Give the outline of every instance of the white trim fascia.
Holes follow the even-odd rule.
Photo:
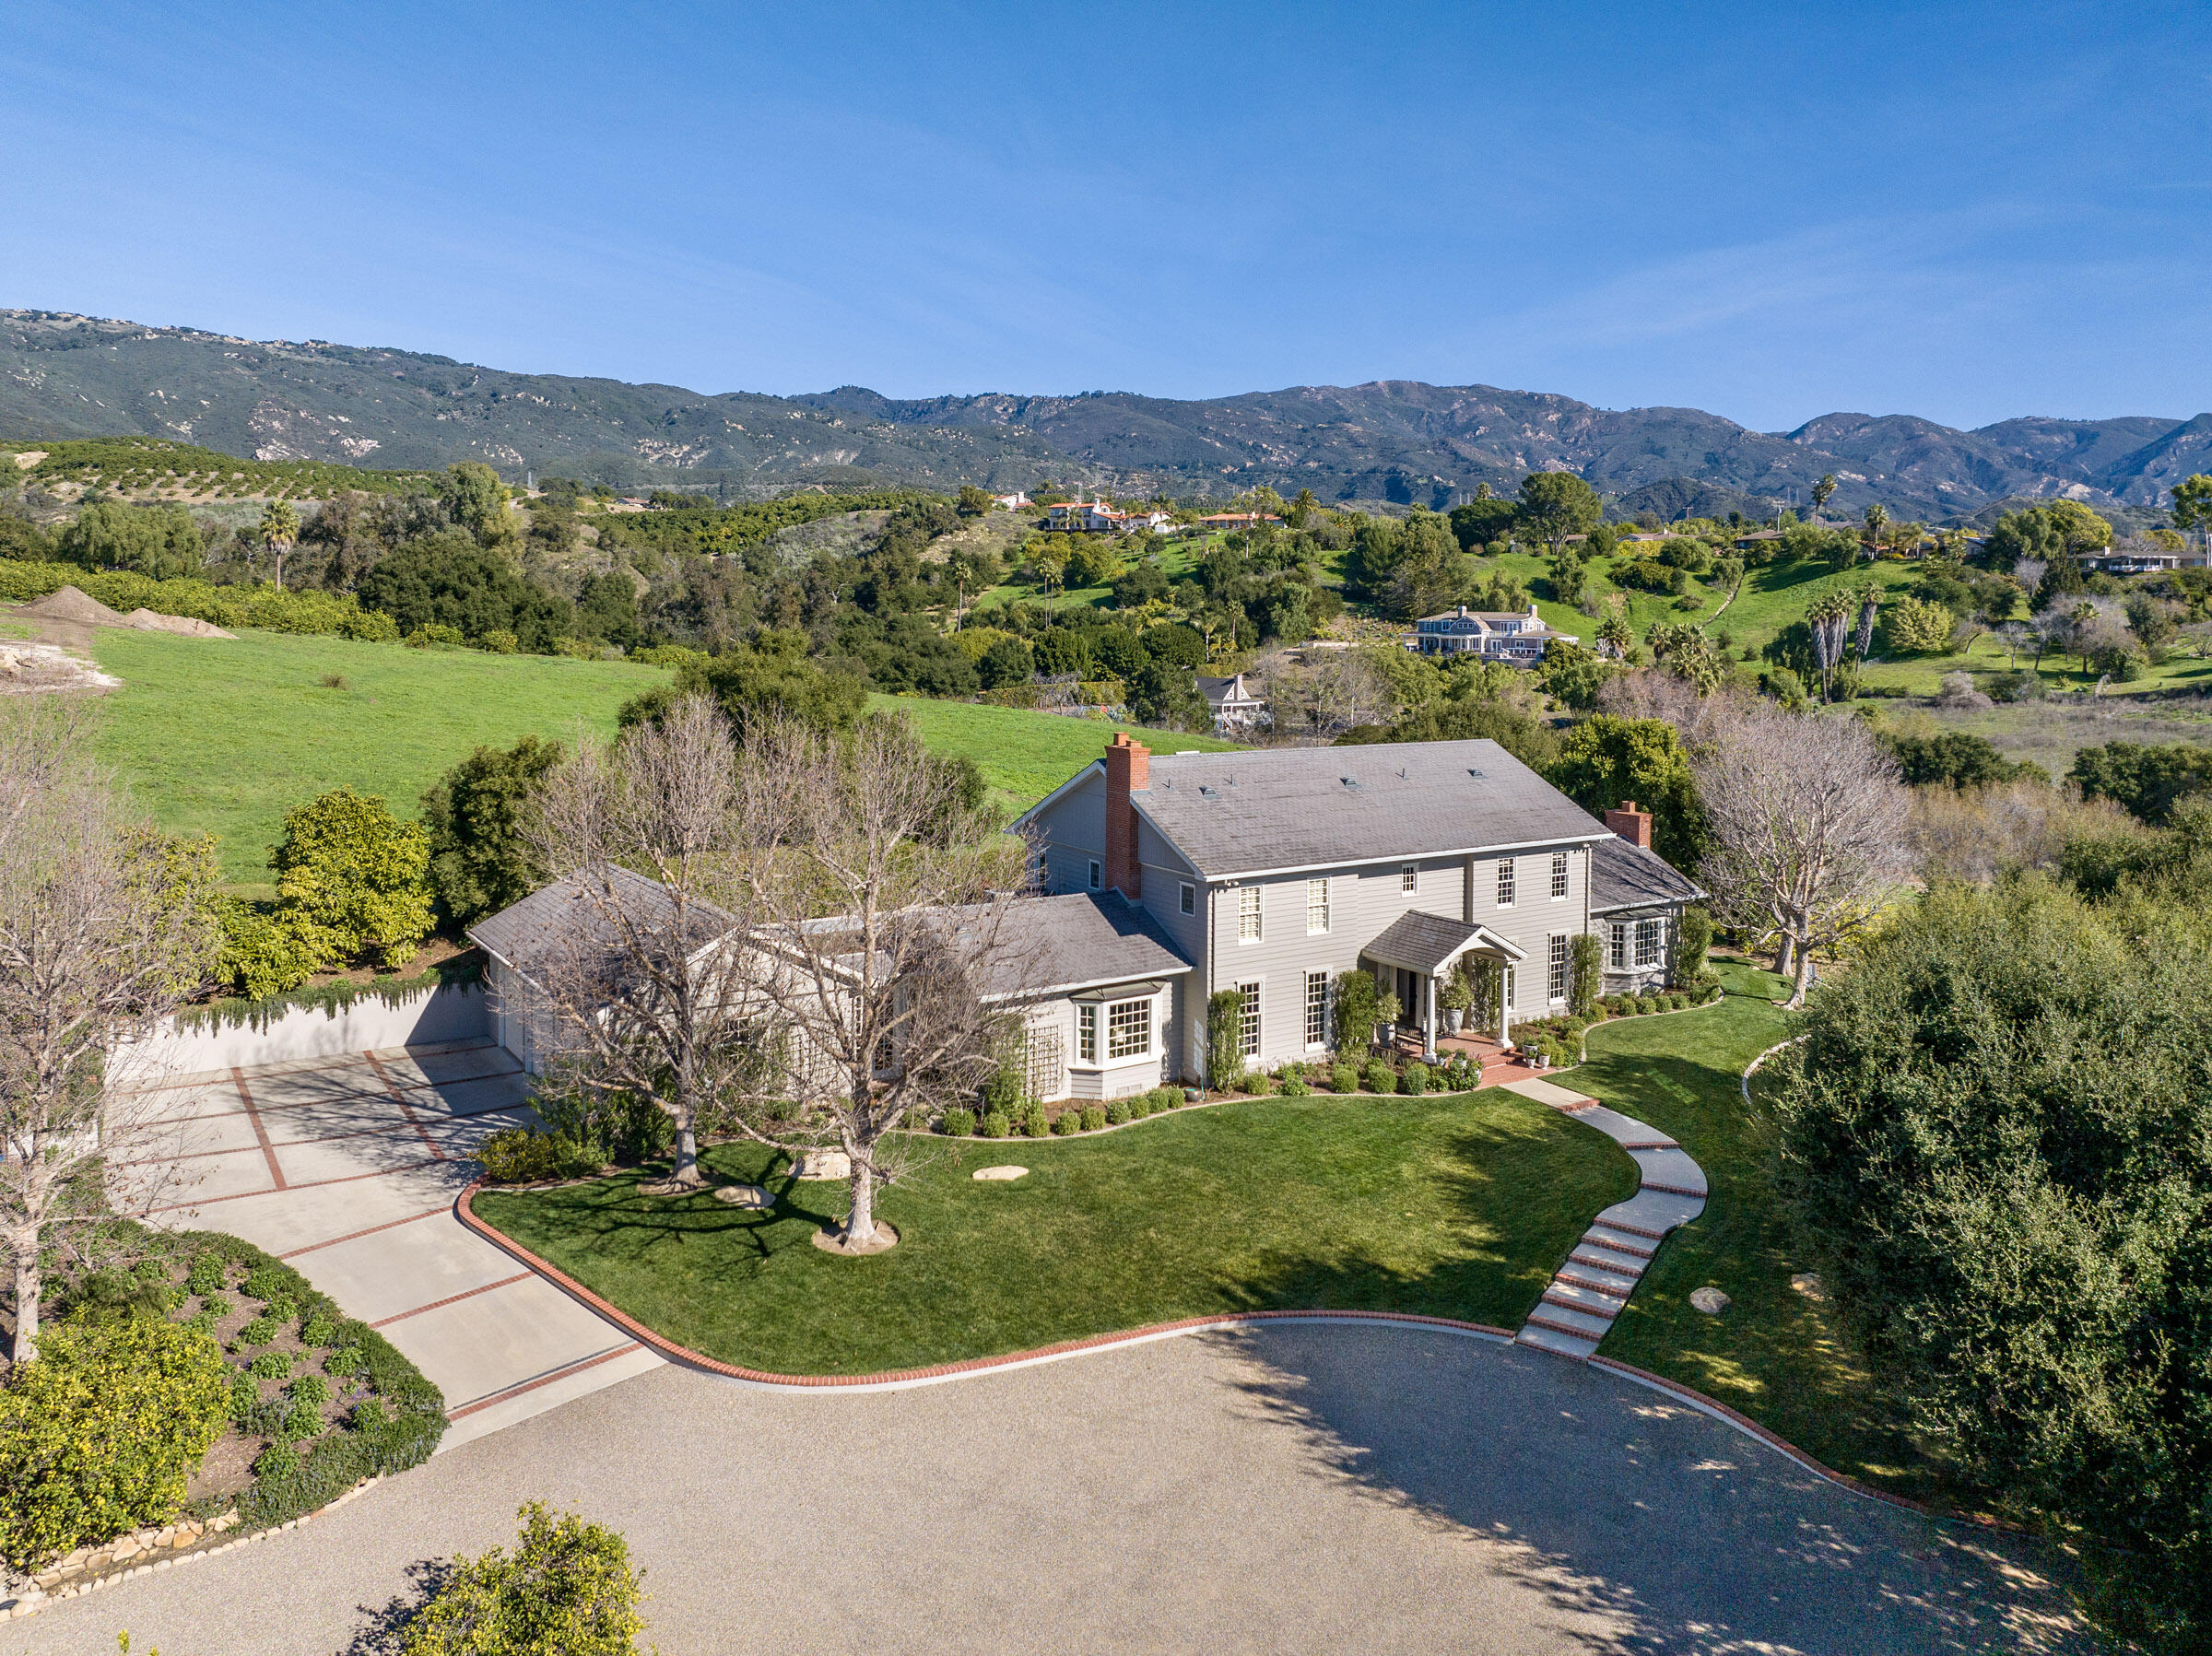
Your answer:
[[[1101,988],[1122,983],[1141,981],[1153,977],[1171,978],[1186,975],[1197,968],[1186,963],[1160,969],[1140,971],[1134,976],[1126,972],[1076,982],[988,994],[982,997],[985,1004],[994,1004],[1009,1002],[1027,1002],[1041,1003],[1053,999],[1065,998],[1089,989]]]
[[[1394,869],[1410,858],[1415,861],[1460,857],[1493,857],[1561,846],[1589,846],[1606,837],[1599,835],[1575,839],[1547,838],[1535,841],[1476,846],[1452,850],[1392,854],[1377,858],[1331,862],[1201,875],[1208,883],[1216,886],[1324,870],[1355,870],[1388,866]]]

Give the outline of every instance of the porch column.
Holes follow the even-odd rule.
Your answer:
[[[1497,967],[1498,1023],[1498,1039],[1501,1047],[1510,1046],[1509,1027],[1510,1009],[1507,992],[1507,967],[1500,961]]]
[[[1423,975],[1424,990],[1424,1056],[1426,1060],[1433,1062],[1436,1056],[1436,991],[1434,975],[1430,973]]]

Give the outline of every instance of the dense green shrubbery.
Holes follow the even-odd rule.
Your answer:
[[[1089,1132],[1100,1130],[1108,1124],[1106,1109],[1100,1105],[1089,1105],[1081,1110],[1080,1123],[1081,1131]]]
[[[604,1160],[588,1146],[581,1146],[564,1133],[519,1127],[501,1130],[486,1137],[475,1154],[488,1181],[502,1183],[521,1183],[575,1178],[599,1171]]]
[[[194,579],[157,580],[126,572],[95,573],[68,563],[27,563],[0,560],[0,601],[27,603],[72,584],[109,607],[124,614],[141,607],[161,614],[197,618],[229,629],[250,628],[299,634],[329,635],[371,641],[395,640],[400,631],[389,616],[361,607],[350,598],[320,592],[279,592],[273,587],[218,585]]]
[[[1777,1065],[1782,1184],[1836,1295],[1885,1381],[1966,1479],[2015,1507],[2053,1516],[2088,1544],[2102,1581],[2101,1608],[2124,1634],[2166,1650],[2204,1650],[2212,1615],[2212,1283],[2203,1216],[2212,1209],[2212,953],[2199,879],[2174,892],[2124,887],[2101,907],[2030,878],[1993,890],[1938,888],[1869,939],[1851,972],[1825,981],[1806,1007],[1805,1041]]]
[[[1052,1118],[1050,1130],[1053,1135],[1068,1135],[1080,1130],[1080,1112],[1073,1110],[1064,1110]]]
[[[1350,1094],[1359,1090],[1359,1076],[1358,1069],[1350,1063],[1339,1063],[1332,1067],[1329,1073],[1329,1085],[1332,1091],[1337,1094]]]
[[[1383,1094],[1395,1093],[1397,1086],[1397,1075],[1390,1063],[1380,1056],[1374,1056],[1368,1061],[1360,1074],[1364,1090],[1373,1093]]]
[[[1409,1096],[1421,1096],[1429,1090],[1430,1070],[1427,1064],[1417,1060],[1407,1063],[1398,1077],[1398,1092]]]
[[[61,1325],[43,1333],[37,1357],[16,1370],[0,1399],[0,1557],[26,1571],[80,1544],[169,1520],[184,1499],[186,1479],[219,1433],[232,1400],[220,1350],[207,1334],[187,1326],[144,1316]]]
[[[629,1656],[641,1630],[639,1578],[619,1534],[569,1513],[555,1518],[542,1503],[531,1502],[519,1511],[524,1524],[512,1555],[497,1547],[476,1559],[461,1558],[421,1612],[408,1624],[400,1656]]]
[[[947,1135],[960,1137],[971,1135],[976,1129],[977,1114],[971,1110],[955,1107],[947,1110],[942,1119],[941,1131]]]
[[[1162,1086],[1149,1090],[1144,1095],[1153,1113],[1179,1109],[1186,1102],[1182,1090],[1175,1086]]]
[[[981,1120],[979,1130],[982,1136],[994,1139],[1002,1139],[1009,1136],[1012,1131],[1012,1119],[1006,1111],[995,1110],[985,1111]]]

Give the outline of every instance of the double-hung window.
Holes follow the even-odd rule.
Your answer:
[[[1304,1023],[1305,1043],[1310,1050],[1326,1045],[1326,1030],[1329,976],[1324,970],[1305,974]]]
[[[1196,911],[1196,887],[1192,882],[1181,882],[1179,888],[1179,910],[1182,916],[1194,916]]]
[[[1239,924],[1238,940],[1241,945],[1262,942],[1261,887],[1255,884],[1239,888]]]
[[[1325,877],[1308,880],[1306,900],[1306,931],[1309,935],[1326,934],[1330,930],[1330,881]]]
[[[1102,889],[1102,866],[1100,861],[1092,859],[1088,862],[1088,888],[1094,891]]]
[[[1148,998],[1112,1004],[1108,1010],[1108,1059],[1114,1060],[1146,1056],[1151,1051],[1153,1002]]]
[[[1660,964],[1662,952],[1663,921],[1653,918],[1635,922],[1635,965],[1639,969]]]
[[[1625,922],[1611,922],[1608,928],[1608,969],[1615,970],[1626,970],[1629,967],[1629,925]]]
[[[1513,907],[1515,900],[1515,860],[1512,858],[1500,858],[1497,864],[1497,906],[1500,908]]]
[[[1418,893],[1418,866],[1415,863],[1409,863],[1401,865],[1400,874],[1400,888],[1402,893]]]
[[[1571,943],[1569,934],[1554,934],[1548,937],[1547,969],[1547,1000],[1553,1004],[1564,1002],[1567,998]]]
[[[1092,1003],[1082,1003],[1076,1005],[1078,1058],[1083,1062],[1095,1063],[1098,1060],[1098,1005]]]
[[[1261,982],[1254,981],[1239,983],[1238,987],[1241,998],[1240,1016],[1240,1053],[1247,1058],[1258,1057],[1261,1048]]]
[[[1555,900],[1564,899],[1569,896],[1570,868],[1569,852],[1562,851],[1552,853],[1550,863],[1550,899]]]

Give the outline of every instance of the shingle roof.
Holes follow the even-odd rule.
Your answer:
[[[1414,971],[1432,973],[1471,944],[1488,935],[1493,944],[1510,950],[1513,958],[1524,958],[1524,952],[1483,926],[1430,913],[1410,910],[1401,916],[1360,950],[1363,957]]]
[[[573,952],[595,932],[609,928],[599,903],[588,898],[582,877],[571,874],[467,928],[467,934],[489,953],[527,975],[555,962],[573,957]],[[617,865],[610,872],[609,886],[625,912],[656,927],[668,925],[675,910],[664,886]],[[689,918],[701,948],[734,922],[719,910],[699,903]]]
[[[1010,907],[1000,934],[1009,949],[1004,982],[994,992],[1065,992],[1087,986],[1178,975],[1192,969],[1154,919],[1112,891],[1024,898]]]
[[[1590,909],[1594,914],[1639,906],[1690,901],[1708,894],[1654,853],[1616,835],[1610,835],[1593,845]]]
[[[1214,877],[1601,839],[1606,829],[1496,743],[1488,739],[1244,752],[1156,754],[1149,759],[1147,789],[1133,792],[1132,801],[1202,874]]]

